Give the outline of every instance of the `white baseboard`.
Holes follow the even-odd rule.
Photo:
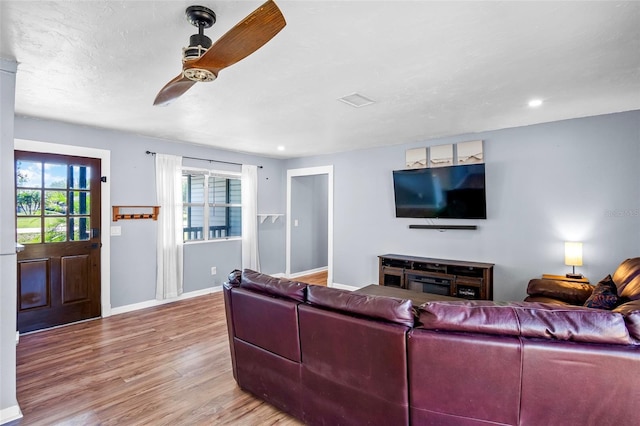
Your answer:
[[[163,300],[151,300],[134,304],[113,308],[111,310],[111,315],[115,315],[161,305],[200,296],[222,291],[222,286],[218,286],[185,293],[175,298]]]
[[[321,272],[327,271],[328,267],[324,266],[326,267],[322,267],[304,271],[294,273],[290,274],[288,278],[296,278],[302,276],[309,275]]]
[[[362,287],[357,287],[349,285],[342,284],[336,283],[332,283],[329,287],[346,290],[352,291],[357,290]]]
[[[0,425],[19,419],[23,417],[23,415],[18,404],[10,407],[0,410]]]

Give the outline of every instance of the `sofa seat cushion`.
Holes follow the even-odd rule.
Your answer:
[[[575,306],[561,306],[550,304],[531,302],[509,302],[501,303],[486,301],[467,301],[463,302],[427,302],[419,308],[419,320],[421,328],[453,331],[498,334],[593,343],[636,344],[636,340],[629,335],[623,314],[607,311]]]
[[[296,300],[300,302],[304,302],[306,298],[306,290],[307,284],[289,280],[285,278],[277,278],[248,269],[245,269],[242,273],[240,287],[263,293],[265,293],[280,297]]]
[[[617,293],[619,297],[626,298],[632,300],[640,300],[640,257],[627,259],[620,264],[614,273],[612,277],[617,286]]]
[[[580,283],[549,279],[533,279],[529,281],[527,288],[527,294],[530,296],[537,296],[560,300],[575,305],[583,305],[587,299],[591,296],[594,286],[586,283]]]
[[[307,299],[308,303],[339,311],[377,319],[408,326],[410,327],[414,325],[414,313],[411,300],[406,300],[383,296],[366,295],[354,293],[350,291],[311,285],[308,289]]]

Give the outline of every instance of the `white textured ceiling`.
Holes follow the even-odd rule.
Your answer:
[[[296,157],[419,141],[442,136],[490,130],[606,113],[640,109],[640,2],[572,2],[294,1],[276,0],[288,23],[276,37],[251,56],[222,71],[215,82],[200,83],[167,107],[151,106],[156,93],[181,70],[181,49],[196,30],[185,20],[184,11],[188,5],[201,4],[215,10],[218,20],[206,33],[214,41],[263,2],[214,0],[168,1],[0,1],[0,57],[17,60],[16,114],[100,127],[276,157]],[[375,104],[356,109],[336,100],[355,92],[375,100]],[[526,105],[531,98],[543,98],[543,106],[533,110]],[[275,150],[281,144],[286,151]]]

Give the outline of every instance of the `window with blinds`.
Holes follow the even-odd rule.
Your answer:
[[[195,241],[225,239],[237,237],[241,237],[241,176],[205,171],[184,170],[182,178],[183,206],[183,231],[184,241]]]

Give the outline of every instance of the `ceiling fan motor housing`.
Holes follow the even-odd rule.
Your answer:
[[[211,46],[212,42],[210,38],[204,35],[200,34],[195,34],[190,37],[190,44],[183,49],[183,61],[191,60],[200,58]]]
[[[183,62],[198,59],[212,46],[212,40],[204,34],[204,28],[210,28],[216,21],[216,15],[212,10],[203,6],[191,6],[186,9],[185,14],[187,19],[190,23],[198,28],[198,34],[191,35],[189,45],[183,49]],[[195,81],[211,81],[199,79]]]

